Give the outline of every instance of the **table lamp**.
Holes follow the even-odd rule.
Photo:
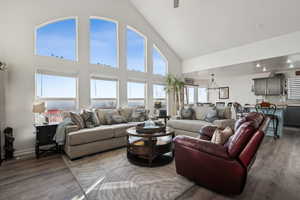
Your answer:
[[[46,109],[45,102],[41,101],[35,101],[33,104],[32,112],[36,114],[35,121],[35,123],[40,124],[45,123],[45,117],[42,115],[40,115],[46,111]]]

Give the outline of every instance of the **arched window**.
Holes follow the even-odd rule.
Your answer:
[[[163,76],[167,74],[167,62],[165,58],[154,44],[152,51],[153,65],[153,74],[163,75]]]
[[[43,25],[39,26],[36,30],[36,47],[35,51],[36,55],[43,56],[49,56],[56,57],[62,59],[73,60],[73,61],[77,60],[77,47],[76,49],[77,36],[76,38],[77,30],[76,19],[72,18],[73,19],[66,19],[57,21]]]
[[[130,70],[136,71],[145,72],[146,64],[146,51],[145,49],[146,45],[146,41],[145,37],[132,28],[127,26],[127,69]]]
[[[116,67],[118,66],[117,62],[118,58],[117,54],[118,50],[117,37],[117,23],[113,21],[94,17],[93,16],[90,20],[90,63],[93,64],[99,64],[106,65],[112,67]]]

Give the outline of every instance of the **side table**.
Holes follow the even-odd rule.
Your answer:
[[[57,153],[61,151],[61,147],[53,140],[54,135],[56,134],[56,130],[58,125],[58,123],[55,123],[51,124],[43,124],[39,125],[35,124],[34,123],[36,138],[35,150],[36,158],[38,158],[43,154],[45,154],[49,152],[53,152]]]

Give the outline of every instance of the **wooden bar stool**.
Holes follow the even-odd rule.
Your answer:
[[[274,139],[278,139],[279,137],[278,133],[279,119],[277,115],[275,114],[277,109],[277,106],[268,102],[261,102],[263,103],[256,104],[255,109],[256,107],[256,111],[262,113],[268,117],[269,117],[272,123],[273,127],[274,135]]]

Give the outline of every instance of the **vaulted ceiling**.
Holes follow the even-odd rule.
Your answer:
[[[274,37],[286,34],[300,30],[300,1],[298,0],[180,0],[180,4],[179,8],[173,8],[173,0],[130,0],[134,5],[144,16],[169,45],[183,60],[239,46]]]

